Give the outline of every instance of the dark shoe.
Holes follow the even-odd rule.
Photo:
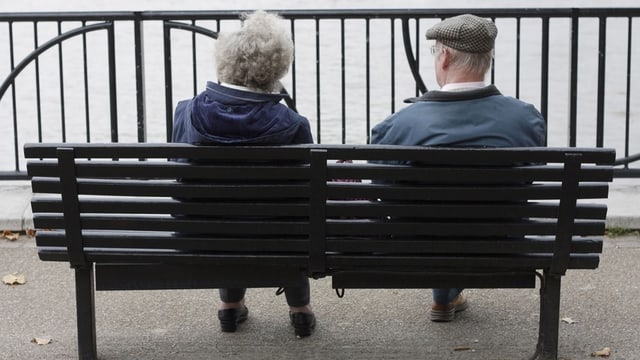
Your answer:
[[[248,314],[248,307],[244,306],[240,308],[226,309],[218,311],[218,319],[220,320],[221,330],[224,332],[235,332],[237,329],[237,325],[247,320]]]
[[[449,322],[454,319],[455,313],[463,311],[468,308],[468,303],[465,295],[461,292],[451,303],[445,305],[433,303],[431,311],[431,321],[438,322]]]
[[[293,312],[289,312],[291,324],[293,325],[295,334],[297,338],[307,337],[311,335],[316,323],[315,315],[313,313]]]

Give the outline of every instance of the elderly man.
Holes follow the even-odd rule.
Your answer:
[[[446,19],[427,30],[426,39],[436,41],[431,50],[434,57],[436,79],[441,89],[427,92],[423,96],[406,100],[411,105],[393,114],[372,129],[371,143],[382,144],[463,147],[510,147],[545,146],[546,124],[541,114],[532,105],[504,95],[493,85],[485,85],[484,78],[491,65],[497,29],[493,21],[467,14]],[[453,320],[455,313],[467,309],[468,303],[460,288],[446,289],[433,289],[432,321],[444,322]]]

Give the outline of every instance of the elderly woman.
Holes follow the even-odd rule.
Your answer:
[[[242,28],[234,32],[220,33],[217,41],[215,58],[219,83],[207,82],[206,90],[191,99],[178,102],[174,116],[173,141],[195,144],[277,145],[313,143],[309,121],[281,103],[282,98],[280,80],[287,72],[293,59],[293,44],[287,30],[282,26],[280,17],[260,10],[245,17]],[[290,309],[289,317],[297,337],[310,336],[315,325],[315,317],[311,309],[309,282],[307,276],[301,276],[300,286],[283,289]],[[219,289],[221,302],[218,313],[222,331],[235,332],[238,324],[247,319],[248,310],[244,303],[245,288]]]

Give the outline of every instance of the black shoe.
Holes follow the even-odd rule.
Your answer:
[[[296,337],[300,338],[307,337],[311,335],[316,323],[315,315],[313,313],[293,312],[289,312],[291,324],[293,325]]]
[[[220,320],[221,330],[224,332],[235,332],[237,329],[237,325],[247,320],[248,314],[248,307],[244,306],[240,308],[226,309],[218,311],[218,319]]]

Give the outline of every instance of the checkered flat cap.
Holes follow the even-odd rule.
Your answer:
[[[436,40],[448,47],[461,51],[471,53],[484,53],[493,49],[497,32],[497,28],[493,22],[489,20],[469,14],[465,14],[446,19],[427,30],[426,34],[426,38],[430,40]]]

